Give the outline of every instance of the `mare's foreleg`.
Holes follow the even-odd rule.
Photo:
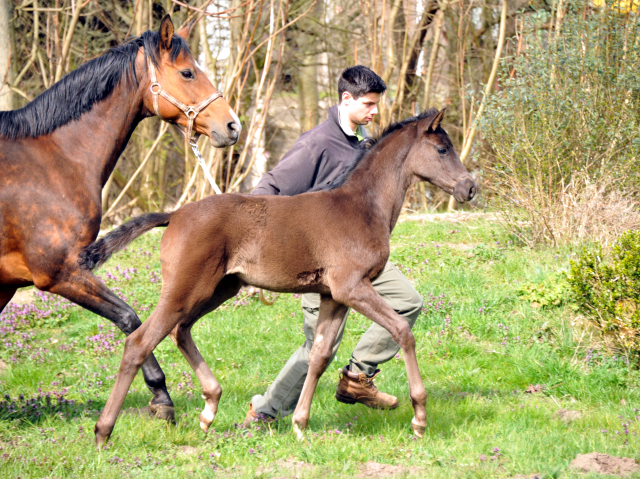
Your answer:
[[[181,322],[175,327],[171,333],[172,338],[194,371],[201,385],[205,407],[199,418],[200,426],[204,432],[208,431],[217,413],[219,401],[222,394],[222,388],[209,368],[194,342],[191,333],[191,329],[196,320],[208,312],[215,309],[225,301],[236,295],[242,286],[241,280],[234,276],[225,276],[216,288],[212,298],[204,308],[202,314],[189,320]]]
[[[335,298],[372,320],[389,331],[392,337],[402,349],[409,383],[410,395],[415,415],[411,423],[412,429],[418,437],[423,437],[426,426],[426,404],[427,394],[419,370],[415,348],[415,339],[408,322],[393,310],[380,296],[372,286],[369,280],[365,279],[352,288],[340,288],[340,291],[333,292]]]
[[[109,320],[128,336],[136,330],[142,324],[136,313],[129,305],[119,298],[108,288],[91,272],[78,269],[78,271],[71,274],[63,281],[54,284],[46,289],[51,292],[60,295],[89,310]],[[149,404],[150,409],[157,417],[174,422],[174,406],[167,390],[165,376],[155,357],[152,354],[142,366],[143,375],[146,384],[153,396]]]
[[[319,379],[330,363],[334,344],[344,317],[347,307],[335,301],[328,295],[322,295],[314,342],[309,355],[309,368],[300,397],[292,418],[293,428],[299,440],[304,440],[303,430],[307,427],[310,415],[310,410],[313,397]]]
[[[14,295],[17,289],[13,287],[4,287],[0,286],[0,314],[6,305],[7,305]]]

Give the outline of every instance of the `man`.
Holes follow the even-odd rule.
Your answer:
[[[377,105],[386,88],[382,79],[371,70],[361,65],[345,69],[337,83],[341,102],[329,110],[329,116],[326,121],[301,136],[273,170],[264,175],[252,194],[291,196],[306,192],[315,187],[329,184],[351,166],[360,150],[359,143],[368,137],[363,126],[369,123],[378,112]],[[397,397],[378,391],[373,381],[380,371],[377,366],[395,356],[399,347],[384,328],[374,323],[365,333],[354,350],[350,362],[342,370],[336,393],[336,400],[348,404],[361,403],[371,408],[392,409],[398,406]],[[295,410],[308,370],[308,357],[314,340],[321,295],[311,293],[302,295],[302,304],[306,341],[290,358],[276,379],[263,395],[253,396],[245,421],[245,426],[256,420],[268,421],[291,414]],[[389,305],[413,326],[423,306],[422,299],[409,282],[392,263],[387,262],[383,270],[371,283]],[[348,313],[346,312],[333,349],[333,359],[341,341]]]

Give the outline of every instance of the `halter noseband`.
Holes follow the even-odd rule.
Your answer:
[[[161,96],[185,113],[188,119],[187,128],[185,134],[187,140],[192,144],[197,141],[199,134],[196,133],[195,138],[191,136],[195,119],[199,113],[215,100],[222,97],[222,93],[216,92],[195,106],[188,106],[181,102],[171,95],[162,89],[161,85],[158,83],[155,68],[151,60],[147,58],[147,62],[151,81],[150,90],[152,94],[153,102],[153,106],[156,114],[159,118],[163,119],[159,111],[158,102],[159,96]]]

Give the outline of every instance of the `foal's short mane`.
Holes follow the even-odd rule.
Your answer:
[[[317,191],[323,191],[336,189],[344,184],[351,174],[362,161],[371,151],[382,145],[385,139],[389,137],[393,133],[403,128],[407,125],[418,121],[438,113],[438,109],[432,108],[415,116],[390,124],[381,134],[377,139],[369,139],[361,142],[362,148],[355,158],[352,164],[341,174],[328,184],[318,185],[311,189],[310,192]]]
[[[53,132],[57,128],[77,119],[92,108],[94,104],[106,98],[117,87],[124,77],[125,81],[133,80],[137,86],[138,82],[135,66],[135,60],[139,49],[143,47],[145,53],[157,68],[159,64],[159,32],[148,31],[133,39],[84,64],[67,75],[22,108],[12,111],[0,111],[0,136],[13,140],[28,137],[33,138]],[[181,53],[189,54],[188,44],[179,36],[173,36],[170,60],[174,62]]]

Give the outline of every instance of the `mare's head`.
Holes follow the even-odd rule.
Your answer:
[[[145,42],[147,63],[152,62],[157,78],[157,84],[151,82],[152,72],[148,69],[143,85],[145,85],[144,104],[150,112],[156,112],[152,91],[162,91],[177,100],[186,107],[196,107],[216,95],[217,90],[199,67],[190,53],[186,42],[190,26],[183,28],[174,35],[174,26],[169,15],[163,18],[157,35],[152,35],[158,48],[149,48],[149,43]],[[208,136],[216,148],[235,144],[238,139],[241,129],[240,121],[224,98],[218,97],[206,105],[195,117],[193,128],[194,133],[199,133]],[[194,116],[194,111],[186,112],[161,95],[157,95],[157,112],[162,119],[179,125],[186,129],[188,124],[188,115]]]
[[[453,195],[458,202],[470,201],[476,195],[476,186],[474,182],[458,156],[446,131],[440,126],[446,109],[439,111],[432,109],[420,115],[415,122],[416,134],[415,139],[405,161],[405,165],[420,181],[428,181],[448,193]]]

